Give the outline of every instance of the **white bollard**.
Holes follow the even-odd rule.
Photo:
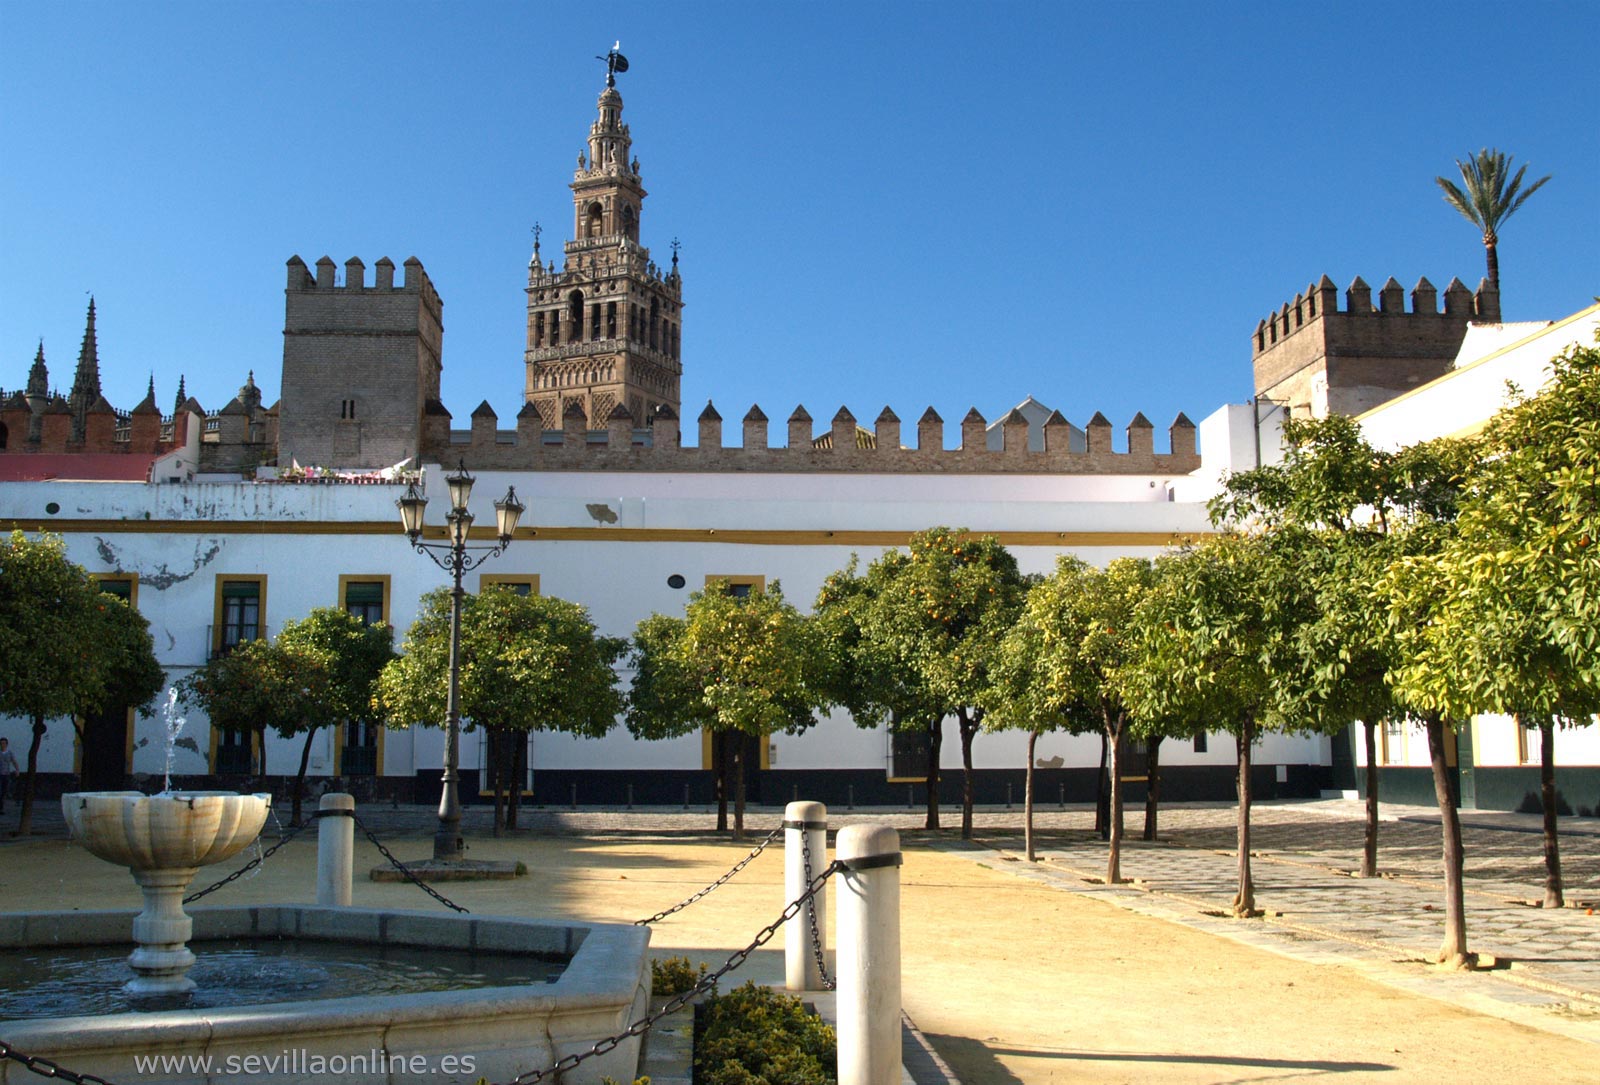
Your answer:
[[[886,826],[852,825],[837,832],[836,859],[847,866],[839,875],[836,932],[838,1085],[899,1085],[901,1074],[900,844],[897,830]]]
[[[352,795],[341,793],[328,793],[321,796],[318,811],[340,811],[349,813],[325,815],[319,819],[318,837],[317,904],[324,906],[350,906],[352,901],[354,817],[355,801]]]
[[[826,845],[826,806],[818,802],[800,801],[787,804],[784,816],[785,840],[785,903],[798,899],[808,885],[802,849],[802,838],[809,848],[811,878],[816,877],[827,866]],[[811,934],[814,923],[822,953],[826,954],[826,889],[825,885],[785,927],[785,964],[786,988],[791,991],[819,991],[825,989]]]

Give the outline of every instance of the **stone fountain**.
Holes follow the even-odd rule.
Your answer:
[[[196,986],[187,974],[196,959],[187,946],[193,932],[192,920],[183,908],[183,895],[202,866],[223,862],[256,841],[270,809],[271,795],[198,791],[147,796],[139,792],[68,793],[62,797],[63,811],[73,839],[101,860],[128,867],[144,896],[144,907],[131,926],[136,947],[128,961],[136,975],[125,987],[132,995],[147,996],[183,994]]]

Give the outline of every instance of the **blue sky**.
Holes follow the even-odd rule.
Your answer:
[[[1585,306],[1600,289],[1600,96],[1592,73],[1600,4],[810,3],[806,4],[0,3],[0,14],[0,388],[20,387],[42,336],[54,384],[70,386],[89,292],[97,296],[103,383],[113,404],[133,407],[152,372],[165,409],[181,372],[203,406],[222,407],[252,368],[269,401],[277,399],[286,259],[420,257],[445,301],[444,400],[460,424],[486,398],[508,426],[520,404],[530,226],[542,222],[547,259],[571,233],[570,177],[604,79],[597,55],[619,37],[633,68],[618,79],[647,190],[641,237],[663,264],[681,238],[685,294],[683,403],[691,418],[710,397],[730,420],[756,403],[777,420],[802,402],[822,426],[842,404],[868,423],[886,403],[908,422],[931,404],[953,425],[973,405],[992,419],[1030,393],[1081,424],[1101,409],[1119,429],[1139,410],[1163,429],[1180,409],[1195,419],[1250,394],[1248,339],[1258,320],[1317,278],[1478,283],[1484,255],[1474,228],[1442,202],[1432,178],[1478,147],[1497,146],[1552,180],[1507,224],[1499,248],[1506,319],[1558,318]]]

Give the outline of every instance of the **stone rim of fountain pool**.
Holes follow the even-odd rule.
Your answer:
[[[234,1009],[176,1010],[3,1023],[6,1040],[19,1049],[49,1057],[77,1071],[128,1078],[138,1054],[209,1056],[214,1073],[176,1075],[185,1081],[230,1079],[226,1068],[244,1058],[299,1053],[298,1071],[288,1065],[249,1078],[267,1085],[320,1078],[305,1069],[310,1056],[393,1060],[423,1058],[436,1068],[443,1054],[472,1055],[473,1066],[456,1077],[437,1073],[432,1080],[506,1080],[588,1049],[597,1041],[620,1033],[647,1009],[650,983],[647,958],[650,929],[630,925],[438,914],[431,912],[293,905],[199,907],[193,911],[194,940],[288,937],[310,940],[506,952],[571,954],[569,966],[555,983],[414,994],[276,1003]],[[132,911],[0,914],[0,950],[125,943]],[[636,1037],[562,1077],[567,1083],[634,1079],[640,1043]],[[368,1073],[350,1069],[337,1079],[358,1084],[395,1080],[385,1067]],[[13,1081],[10,1064],[0,1063],[0,1085]]]

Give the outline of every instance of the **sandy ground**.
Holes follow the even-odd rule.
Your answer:
[[[1460,984],[1460,1005],[1416,995],[1369,976],[1391,969],[1401,981],[1423,970],[1416,964],[1327,965],[1298,961],[1037,883],[910,840],[903,875],[904,1008],[968,1085],[1017,1082],[1308,1082],[1336,1075],[1351,1082],[1600,1082],[1600,1046],[1533,1028],[1541,1011],[1528,1010],[1526,1023],[1470,1010],[1479,976],[1441,977]],[[522,859],[532,873],[514,882],[452,883],[438,888],[475,912],[632,921],[673,903],[719,876],[751,846],[698,834],[621,834],[473,840],[471,857]],[[0,910],[136,908],[140,898],[129,876],[62,841],[33,841],[0,848]],[[706,899],[654,927],[652,951],[717,965],[782,910],[782,857],[775,847]],[[315,848],[308,835],[279,851],[262,874],[236,883],[211,898],[229,904],[313,900]],[[358,841],[355,905],[432,910],[440,907],[409,884],[374,884],[359,875],[380,859],[370,845]],[[774,983],[782,977],[782,933],[733,977]],[[430,842],[416,836],[388,840],[402,858],[425,858]]]

